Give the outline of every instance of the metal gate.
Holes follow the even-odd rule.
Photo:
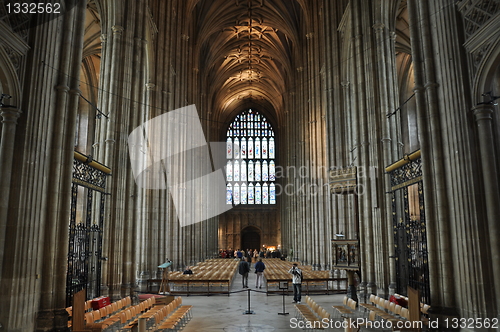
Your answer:
[[[108,168],[75,151],[73,167],[71,206],[71,211],[69,227],[69,244],[67,269],[66,301],[68,306],[72,305],[73,294],[86,288],[87,300],[100,296],[102,250],[105,200],[107,195],[105,191],[106,179],[110,172]]]
[[[393,223],[397,282],[396,290],[399,294],[407,295],[407,286],[418,289],[423,303],[430,304],[430,294],[429,277],[428,256],[424,200],[420,152],[419,150],[396,164],[389,173],[391,179]]]

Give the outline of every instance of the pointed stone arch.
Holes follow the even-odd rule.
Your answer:
[[[16,68],[13,63],[11,58],[4,48],[0,47],[0,93],[4,93],[13,97],[8,102],[8,104],[19,106],[21,98],[21,90],[17,73]]]
[[[245,250],[249,249],[253,250],[256,249],[258,250],[261,246],[262,232],[258,227],[251,225],[246,227],[241,230],[241,249]]]

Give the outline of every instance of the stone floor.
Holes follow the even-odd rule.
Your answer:
[[[266,295],[265,288],[255,289],[256,273],[249,273],[250,296],[250,309],[254,314],[247,314],[248,308],[248,290],[242,288],[241,276],[237,275],[233,282],[230,295],[214,295],[210,296],[198,295],[182,296],[184,305],[193,305],[193,318],[182,331],[186,332],[211,332],[215,331],[242,332],[301,331],[295,322],[295,309],[292,302],[293,296],[285,296],[285,311],[283,311],[283,295]],[[332,305],[341,304],[344,295],[336,294],[332,295],[310,295],[317,303],[331,314],[333,314]],[[345,330],[332,328],[327,331],[343,331]],[[301,299],[304,303],[305,293]],[[279,315],[284,312],[289,315]]]

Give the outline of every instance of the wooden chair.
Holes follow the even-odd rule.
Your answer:
[[[93,312],[91,311],[92,312],[87,312],[84,317],[85,319],[86,324],[93,323],[94,321],[93,316]]]
[[[336,310],[335,312],[339,315],[339,319],[341,317],[346,317],[353,314],[353,312],[351,306],[348,304],[351,304],[350,300],[353,300],[345,296],[343,299],[343,305],[333,306],[331,307]]]
[[[409,319],[409,310],[406,308],[402,308],[401,311],[401,317],[406,318],[404,319]]]

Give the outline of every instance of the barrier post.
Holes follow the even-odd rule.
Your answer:
[[[283,290],[283,312],[277,314],[282,315],[287,315],[290,313],[286,312],[285,311],[285,290],[288,290],[288,282],[279,281],[279,288]]]
[[[248,310],[247,310],[242,314],[254,314],[254,313],[250,308],[250,289],[248,289]]]

